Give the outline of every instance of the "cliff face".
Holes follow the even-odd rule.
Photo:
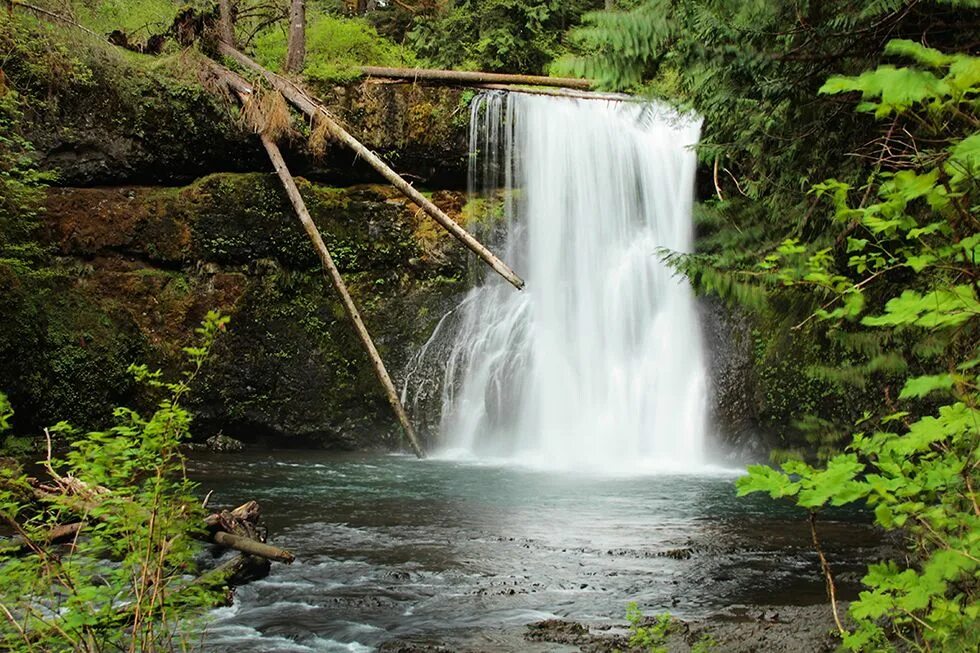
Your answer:
[[[180,350],[207,309],[216,308],[232,315],[231,323],[193,394],[202,435],[220,430],[244,439],[265,439],[279,446],[306,445],[352,448],[382,445],[395,424],[340,305],[320,274],[319,263],[274,176],[260,173],[220,173],[177,188],[123,186],[51,189],[47,203],[44,238],[58,253],[51,269],[63,293],[79,297],[81,311],[99,316],[112,340],[128,343],[118,351],[100,353],[110,367],[122,370],[135,351],[166,367],[180,360]],[[301,190],[331,252],[343,272],[388,365],[397,374],[461,291],[466,262],[460,249],[388,187],[364,185],[340,188],[301,181]],[[106,394],[103,404],[110,405],[114,385],[96,376],[87,388],[83,377],[72,384],[86,395]],[[432,199],[457,218],[463,201],[459,192],[436,192]],[[82,360],[80,366],[101,365],[95,360]]]
[[[15,405],[18,431],[30,433],[67,417],[82,428],[103,424],[116,404],[154,400],[131,382],[126,368],[135,361],[174,369],[205,312],[217,308],[231,315],[231,323],[193,394],[200,438],[218,432],[280,446],[359,448],[391,445],[398,431],[368,363],[256,138],[242,128],[234,111],[199,78],[193,53],[154,59],[91,44],[73,52],[56,32],[20,21],[0,30],[12,54],[2,65],[6,81],[27,101],[21,132],[32,142],[38,167],[54,174],[36,235],[47,256],[27,270],[0,262],[0,387]],[[387,186],[378,185],[375,173],[337,144],[316,160],[305,145],[306,126],[297,120],[284,150],[315,220],[347,282],[396,381],[401,369],[464,289],[468,254],[416,208]],[[364,83],[316,90],[354,133],[421,188],[449,188],[429,193],[434,203],[462,222],[470,93],[454,89]]]

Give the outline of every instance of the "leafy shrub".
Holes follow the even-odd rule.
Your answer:
[[[440,67],[531,73],[543,73],[553,59],[565,52],[563,38],[566,30],[576,25],[585,11],[599,8],[600,3],[587,0],[464,0],[445,10],[416,17],[407,40],[419,55],[431,64]]]
[[[908,538],[908,558],[872,565],[862,581],[867,588],[849,608],[855,627],[840,630],[845,646],[852,650],[975,650],[980,644],[976,623],[980,615],[980,514],[976,491],[980,484],[980,393],[977,370],[980,365],[977,330],[980,307],[976,283],[980,250],[977,189],[980,178],[980,137],[977,114],[980,85],[980,57],[949,55],[907,40],[893,40],[885,53],[914,61],[914,66],[885,65],[859,75],[830,78],[821,90],[826,94],[860,93],[858,109],[902,126],[912,143],[904,152],[892,143],[867,188],[858,188],[834,179],[817,186],[814,192],[832,202],[835,222],[845,228],[847,258],[833,257],[831,250],[788,241],[759,265],[787,285],[813,288],[825,300],[814,316],[828,323],[886,335],[895,351],[915,353],[916,367],[895,398],[885,386],[879,412],[866,414],[846,449],[820,469],[797,460],[784,463],[779,470],[757,465],[737,483],[739,495],[761,491],[809,510],[813,528],[815,515],[824,507],[863,502],[874,510],[875,523],[887,530],[901,530]],[[828,564],[823,565],[833,600],[833,583]]]
[[[658,615],[653,623],[647,626],[643,626],[644,616],[635,602],[627,605],[627,620],[630,626],[631,635],[629,642],[631,647],[640,648],[650,653],[667,653],[666,639],[671,627],[672,619],[670,614],[665,612]]]
[[[146,418],[130,408],[115,409],[115,425],[107,431],[88,433],[76,439],[65,458],[46,461],[51,488],[33,486],[19,469],[0,467],[0,517],[19,537],[19,543],[9,541],[0,555],[0,648],[11,651],[50,651],[167,650],[184,647],[193,630],[192,620],[215,601],[211,587],[193,582],[194,556],[199,549],[190,536],[202,525],[203,510],[186,475],[179,447],[188,433],[192,417],[181,404],[227,319],[212,311],[198,330],[199,343],[185,349],[190,364],[179,380],[168,383],[142,365],[130,368],[136,378],[166,394],[154,412]],[[60,555],[45,544],[54,526],[81,522],[68,554]],[[5,398],[0,400],[0,427],[5,426],[10,413]],[[56,434],[73,432],[70,426],[62,422],[51,430]]]
[[[328,82],[345,82],[359,77],[356,67],[364,65],[395,66],[414,65],[415,61],[411,53],[377,34],[374,28],[363,20],[340,18],[320,13],[310,12],[306,33],[306,62],[303,73],[309,79]],[[274,70],[280,70],[284,62],[287,48],[287,37],[284,31],[277,26],[263,32],[254,41],[256,60],[264,66]]]

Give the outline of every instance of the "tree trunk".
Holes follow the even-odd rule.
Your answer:
[[[233,46],[236,46],[232,15],[231,0],[219,0],[219,35],[221,39]]]
[[[289,30],[287,55],[285,65],[286,72],[297,73],[303,69],[305,60],[305,28],[306,24],[305,7],[305,0],[291,0],[289,19]]]
[[[315,101],[299,86],[264,68],[231,46],[219,43],[220,52],[232,58],[247,68],[262,75],[265,79],[299,110],[314,120],[322,120],[334,137],[352,149],[358,156],[366,161],[394,186],[510,283],[521,290],[525,283],[515,272],[470,234],[390,168],[380,158],[358,141],[335,121],[323,105]],[[219,73],[226,83],[233,83],[239,91],[251,93],[253,89],[243,80],[237,81],[228,70],[221,68]]]
[[[615,9],[615,0],[605,0],[605,9],[606,11],[610,11]]]
[[[312,219],[276,144],[265,135],[261,134],[261,140],[295,210],[317,252],[326,274],[342,301],[345,310],[369,358],[376,375],[396,416],[404,431],[415,454],[420,458],[424,458],[424,454],[415,432],[402,405],[393,383],[353,300],[315,224]]]
[[[565,78],[470,71],[462,71],[431,69],[397,68],[369,66],[359,67],[361,73],[368,76],[413,81],[424,81],[449,82],[472,85],[487,84],[501,84],[558,87],[589,90],[594,86],[592,80],[576,78]]]

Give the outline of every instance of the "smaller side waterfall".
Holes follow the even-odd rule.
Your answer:
[[[442,324],[435,337],[450,338],[443,382],[441,432],[446,450],[455,454],[512,459],[534,465],[610,472],[694,468],[705,458],[706,379],[697,311],[689,285],[663,264],[658,250],[689,251],[692,243],[692,201],[699,122],[658,106],[487,92],[473,101],[471,129],[471,205],[478,207],[482,234],[528,281],[522,293],[489,276],[469,293],[449,325]]]

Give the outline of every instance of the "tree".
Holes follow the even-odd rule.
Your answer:
[[[219,34],[221,39],[235,46],[235,41],[233,21],[232,15],[231,0],[219,0]]]
[[[287,53],[284,71],[294,73],[299,72],[304,68],[306,50],[305,37],[306,23],[305,0],[291,0],[289,19],[289,32]]]

